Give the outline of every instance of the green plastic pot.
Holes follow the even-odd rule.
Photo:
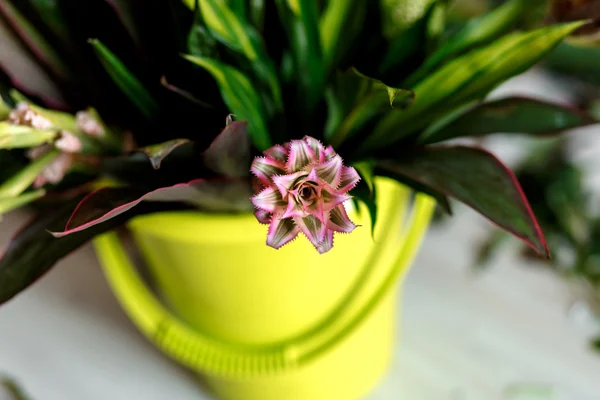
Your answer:
[[[435,205],[433,199],[424,195],[412,196],[409,189],[390,180],[379,179],[376,183],[378,196],[378,221],[373,239],[367,209],[351,212],[351,218],[363,226],[348,235],[336,235],[334,249],[320,256],[303,236],[277,251],[265,245],[266,227],[257,223],[252,215],[222,215],[193,212],[172,212],[137,217],[128,226],[150,271],[157,294],[150,290],[132,263],[118,236],[112,232],[95,239],[96,251],[107,278],[126,312],[147,338],[172,358],[201,374],[217,398],[229,400],[353,400],[363,397],[384,374],[393,352],[397,311],[396,290],[410,265],[426,229]]]

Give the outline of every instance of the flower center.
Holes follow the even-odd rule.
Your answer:
[[[307,200],[309,200],[315,192],[314,188],[309,186],[304,186],[300,191],[300,195],[302,199]]]

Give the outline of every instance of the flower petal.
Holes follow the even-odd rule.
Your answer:
[[[273,184],[271,180],[274,175],[278,175],[285,174],[285,164],[275,159],[264,157],[256,157],[252,163],[251,168],[251,172],[267,187]]]
[[[287,160],[288,154],[288,150],[283,146],[279,145],[275,145],[264,151],[264,153],[266,156],[282,162],[285,163]]]
[[[265,211],[272,213],[286,206],[286,203],[283,199],[279,191],[273,187],[269,187],[255,195],[250,198],[254,206]]]
[[[334,232],[331,230],[327,230],[325,237],[322,243],[318,246],[316,246],[317,251],[321,254],[323,254],[329,251],[333,246],[333,240]]]
[[[346,192],[354,188],[361,178],[357,171],[352,167],[342,167],[341,177],[338,190],[340,192]]]
[[[322,223],[319,219],[312,215],[309,215],[305,217],[297,217],[293,218],[294,222],[307,237],[315,247],[319,246],[324,240],[327,229],[326,225]]]
[[[326,212],[332,209],[353,197],[351,196],[334,191],[330,191],[323,187],[321,191],[321,196],[323,204],[323,210]]]
[[[299,204],[291,197],[289,198],[288,199],[288,205],[286,210],[282,217],[283,218],[304,217],[308,215],[309,213],[305,211],[303,205]]]
[[[282,218],[278,215],[273,217],[268,232],[266,244],[274,248],[278,249],[295,238],[301,230],[295,225],[293,220],[288,218]]]
[[[330,211],[328,223],[327,224],[327,228],[336,232],[349,233],[353,231],[357,226],[349,219],[344,206],[345,205],[341,204],[336,207]]]
[[[254,215],[260,224],[268,224],[270,223],[272,218],[272,214],[271,213],[261,209],[257,209],[259,210],[255,210]]]
[[[309,164],[319,162],[314,152],[306,142],[302,140],[292,140],[290,143],[290,148],[287,162],[286,167],[286,172],[291,173],[301,170]]]
[[[307,175],[305,171],[300,171],[292,174],[273,176],[272,178],[273,182],[277,187],[284,198],[288,195],[288,191],[293,188],[294,184],[301,178]]]
[[[316,165],[314,168],[318,177],[322,179],[326,182],[333,187],[337,188],[340,183],[341,176],[342,172],[343,162],[342,158],[338,155],[335,155],[332,159],[326,162]]]
[[[332,158],[337,154],[335,151],[332,146],[329,146],[325,149],[324,153],[325,157],[325,161],[328,161]]]
[[[305,136],[303,139],[309,146],[313,151],[316,156],[317,161],[315,162],[321,162],[325,161],[325,149],[324,147],[320,141],[314,138],[309,136]]]

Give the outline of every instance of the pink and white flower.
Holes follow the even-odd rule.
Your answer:
[[[334,232],[350,233],[357,227],[349,218],[342,203],[352,198],[348,193],[361,180],[355,169],[343,165],[343,160],[329,145],[326,149],[317,139],[307,136],[302,140],[294,140],[284,145],[276,145],[266,150],[263,157],[258,157],[252,162],[251,171],[261,184],[261,189],[250,199],[256,208],[255,216],[260,223],[269,224],[266,244],[277,249],[293,240],[301,232],[306,236],[320,253],[324,253],[332,249]]]

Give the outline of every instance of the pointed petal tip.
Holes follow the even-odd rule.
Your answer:
[[[272,248],[279,249],[296,238],[300,230],[294,223],[293,219],[283,218],[280,215],[273,215],[269,226],[266,244]]]

